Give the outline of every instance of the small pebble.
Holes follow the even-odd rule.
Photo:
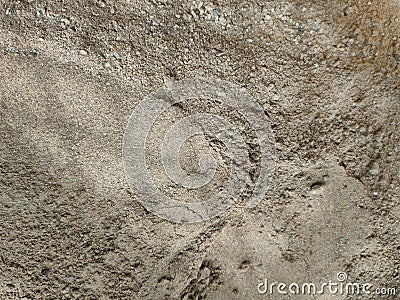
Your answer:
[[[121,57],[118,53],[115,53],[114,52],[113,57],[118,60],[122,58]]]
[[[369,170],[369,173],[372,175],[376,175],[380,172],[379,171],[378,169],[373,169]]]
[[[48,277],[50,270],[47,268],[45,268],[41,270],[41,275]]]
[[[205,267],[200,273],[200,279],[205,279],[209,277],[211,273],[211,270],[209,268]]]
[[[83,56],[85,56],[89,53],[88,52],[82,49],[82,50],[79,51],[79,54]]]
[[[60,21],[66,25],[70,25],[70,21],[69,20],[65,18],[61,18],[61,20]]]

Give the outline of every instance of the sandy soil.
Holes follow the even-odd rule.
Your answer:
[[[399,85],[400,45],[400,3],[396,1],[228,1],[109,0],[105,1],[6,1],[0,1],[0,299],[400,299],[400,208],[399,201],[400,89]],[[122,140],[130,115],[144,97],[165,84],[197,76],[221,78],[245,88],[263,108],[274,132],[278,159],[269,190],[263,201],[251,210],[236,204],[218,217],[197,224],[176,224],[160,218],[145,210],[126,181],[122,161]],[[345,272],[350,282],[369,283],[376,288],[396,288],[397,295],[348,295],[342,294],[298,295],[260,294],[256,287],[265,280],[287,283],[313,282],[317,284],[337,280],[338,272]],[[173,109],[164,123],[157,124],[147,152],[157,153],[157,129],[186,114],[206,107],[217,112],[221,109],[216,103],[200,103],[193,108],[186,104]],[[188,170],[195,165],[201,148],[215,146],[206,139],[195,140],[182,160]],[[168,191],[182,200],[205,197],[214,191],[207,189],[196,194],[179,189]],[[155,177],[160,170],[153,168]]]

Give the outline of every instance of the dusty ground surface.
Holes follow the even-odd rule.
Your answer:
[[[202,2],[120,0],[116,1],[6,1],[0,0],[0,299],[9,299],[14,292],[26,299],[394,299],[400,299],[400,216],[399,193],[400,91],[399,87],[400,43],[399,27],[400,13],[398,1],[223,1]],[[250,210],[235,206],[220,216],[199,224],[174,224],[148,213],[138,202],[125,180],[121,152],[124,130],[131,113],[144,96],[166,83],[195,76],[215,77],[233,82],[245,88],[254,96],[270,118],[276,141],[278,161],[268,194],[256,208]],[[337,272],[346,272],[349,281],[396,288],[397,295],[278,295],[258,294],[257,285],[265,279],[283,283],[324,282],[335,280]],[[190,108],[183,106],[170,113],[177,116]],[[185,161],[188,167],[196,161],[196,151],[192,151],[194,158]]]

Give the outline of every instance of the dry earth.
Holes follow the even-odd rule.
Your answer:
[[[400,299],[400,207],[399,203],[400,87],[400,5],[399,1],[302,1],[170,1],[166,0],[66,1],[0,1],[0,299],[11,299],[13,292],[26,299]],[[135,106],[149,93],[167,83],[196,76],[215,77],[235,83],[247,89],[263,108],[270,119],[276,141],[278,161],[269,192],[257,207],[249,210],[236,205],[218,217],[198,224],[175,224],[148,213],[138,202],[125,180],[121,152],[124,129]],[[398,295],[278,295],[259,294],[256,286],[265,279],[283,283],[324,282],[335,280],[338,272],[346,272],[349,281],[396,288]],[[205,139],[194,141],[182,160],[188,169],[194,166],[200,149],[208,145]],[[189,104],[171,110],[168,122],[191,111]],[[176,191],[183,200],[191,195]]]

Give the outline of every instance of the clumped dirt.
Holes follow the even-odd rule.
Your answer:
[[[281,299],[281,295],[259,295],[257,285],[266,279],[277,282],[328,282],[344,271],[349,281],[396,288],[397,295],[363,295],[362,299],[398,299],[400,291],[400,207],[399,202],[400,84],[400,4],[398,0],[386,1],[209,1],[69,1],[0,1],[0,299],[17,295],[25,299]],[[237,205],[218,217],[199,224],[174,224],[152,215],[141,206],[127,185],[123,170],[121,152],[124,129],[135,106],[149,93],[166,83],[195,76],[214,77],[235,83],[247,89],[268,114],[275,135],[278,160],[269,192],[257,207],[250,210]],[[324,294],[314,299],[358,299],[362,296]],[[193,109],[184,105],[169,113],[177,118]],[[291,299],[310,299],[309,295],[285,295]],[[189,168],[197,159],[183,161]],[[199,144],[219,148],[201,139]]]

